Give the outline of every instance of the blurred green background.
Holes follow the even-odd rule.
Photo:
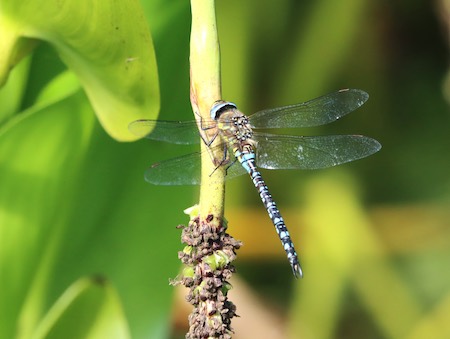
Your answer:
[[[249,114],[260,109],[301,102],[341,88],[360,88],[371,94],[368,102],[354,113],[329,126],[297,131],[301,134],[363,134],[378,139],[384,148],[369,158],[335,168],[316,171],[267,171],[263,174],[294,238],[306,277],[295,282],[276,235],[257,194],[247,177],[232,180],[227,184],[226,211],[230,234],[244,242],[236,263],[238,271],[231,296],[241,317],[234,322],[235,338],[450,338],[450,293],[450,110],[445,98],[450,96],[447,78],[450,6],[447,1],[369,1],[223,0],[216,3],[222,57],[223,96]],[[187,323],[184,306],[168,283],[179,271],[180,231],[174,227],[189,220],[182,210],[197,202],[198,187],[155,187],[144,182],[143,172],[153,162],[190,152],[192,148],[142,140],[129,143],[116,142],[100,126],[85,94],[74,79],[62,82],[66,67],[50,44],[42,43],[14,69],[0,94],[0,338],[24,338],[45,326],[53,328],[45,338],[79,338],[126,337],[127,331],[132,338],[183,338]],[[192,120],[189,99],[189,51],[190,13],[188,1],[140,0],[154,40],[161,97],[161,120]],[[57,300],[71,300],[69,286],[78,300],[57,325],[50,325]],[[113,335],[73,331],[80,328],[94,328],[100,322],[105,329],[113,323],[122,325]],[[58,99],[44,101],[45,96]]]

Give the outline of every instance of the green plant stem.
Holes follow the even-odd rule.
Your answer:
[[[221,99],[220,55],[215,13],[215,2],[211,0],[191,0],[192,22],[190,46],[191,102],[195,117],[201,127],[201,119],[206,120],[210,119],[210,108],[215,101]],[[217,167],[212,161],[209,152],[202,152],[202,182],[200,193],[200,219],[205,221],[211,214],[214,218],[212,223],[220,223],[223,217],[224,209],[224,184],[225,170],[224,166]],[[205,131],[205,138],[211,140],[213,131]],[[214,157],[219,160],[224,155],[215,153]],[[220,142],[220,138],[216,138],[212,146],[216,143]],[[206,149],[206,145],[202,142],[202,151]]]
[[[184,250],[179,252],[179,259],[186,265],[181,278],[172,282],[174,284],[180,283],[190,289],[186,298],[194,307],[189,317],[189,331],[186,335],[187,339],[202,338],[213,338],[230,339],[232,331],[231,326],[231,319],[236,316],[236,308],[227,296],[231,286],[228,282],[234,270],[232,263],[236,256],[235,252],[241,244],[226,233],[227,226],[223,216],[224,210],[224,192],[225,166],[220,166],[223,158],[223,151],[213,152],[211,148],[220,143],[221,139],[216,128],[202,129],[202,121],[211,119],[209,112],[214,102],[221,99],[219,46],[216,25],[214,0],[191,0],[192,22],[190,60],[191,70],[191,104],[204,141],[215,140],[211,145],[201,142],[202,151],[209,150],[202,153],[202,177],[199,207],[193,207],[186,212],[190,215],[189,225],[183,229],[182,242],[186,244]]]

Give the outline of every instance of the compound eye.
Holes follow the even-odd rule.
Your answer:
[[[237,109],[237,107],[234,103],[226,101],[220,100],[214,103],[210,111],[210,113],[211,119],[216,120],[219,118],[222,113],[228,109]]]

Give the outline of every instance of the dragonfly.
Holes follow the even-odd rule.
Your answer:
[[[196,121],[136,120],[129,125],[130,131],[140,137],[177,144],[194,144],[203,141],[209,146],[215,137],[220,137],[221,144],[215,147],[224,149],[226,155],[217,166],[226,166],[226,179],[248,173],[263,203],[280,239],[295,277],[301,278],[303,273],[298,256],[283,218],[258,168],[269,169],[317,169],[331,167],[366,157],[380,150],[381,146],[378,141],[369,137],[357,135],[296,136],[258,132],[258,129],[302,128],[324,125],[337,120],[360,107],[368,100],[369,95],[360,89],[343,89],[302,103],[259,111],[249,116],[244,115],[233,102],[219,100],[214,103],[210,111],[211,116],[209,121],[201,120],[200,132]],[[145,180],[156,185],[200,185],[200,151],[156,163],[145,172]],[[202,130],[213,130],[213,137],[209,140],[200,136]]]

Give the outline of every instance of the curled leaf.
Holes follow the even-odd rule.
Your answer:
[[[5,83],[10,69],[22,58],[30,52],[39,40],[47,41],[56,49],[64,62],[79,78],[101,123],[107,132],[117,140],[130,141],[138,138],[128,131],[128,124],[133,120],[145,118],[150,119],[155,117],[159,109],[159,91],[156,62],[151,35],[138,0],[118,1],[94,0],[89,2],[61,1],[52,2],[0,0],[0,47],[2,51],[0,58],[0,86]]]

